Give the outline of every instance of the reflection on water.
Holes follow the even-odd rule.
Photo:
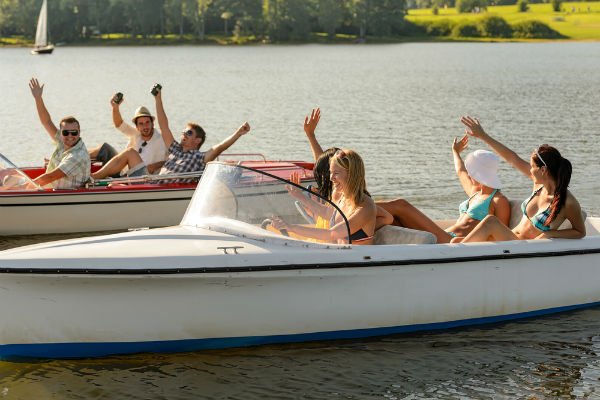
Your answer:
[[[323,114],[317,133],[324,147],[335,145],[356,148],[366,161],[369,190],[378,197],[403,196],[435,218],[454,215],[464,196],[454,176],[450,148],[452,138],[463,133],[457,117],[468,112],[479,116],[492,133],[526,156],[538,143],[554,143],[575,166],[571,189],[591,214],[600,214],[597,145],[599,129],[597,106],[600,102],[600,43],[479,44],[456,43],[452,44],[406,44],[386,46],[283,46],[228,48],[207,47],[145,48],[58,48],[52,57],[30,57],[26,49],[0,49],[0,120],[3,124],[3,146],[0,151],[19,165],[37,165],[52,149],[37,119],[26,81],[33,75],[44,81],[47,105],[55,119],[73,113],[82,121],[83,138],[91,146],[107,140],[122,147],[127,140],[112,128],[108,100],[114,91],[124,91],[123,115],[127,120],[139,104],[153,106],[148,90],[156,80],[163,84],[165,104],[174,131],[191,119],[200,122],[208,132],[207,146],[222,140],[246,119],[254,129],[236,144],[236,151],[259,151],[274,159],[308,159],[312,157],[302,130],[303,116],[315,105],[321,106]],[[171,355],[139,355],[92,360],[15,363],[0,362],[0,399],[138,399],[228,398],[233,399],[305,399],[556,398],[600,398],[600,308],[525,321],[432,334],[405,335],[360,341],[326,342]],[[504,164],[501,173],[509,198],[526,198],[531,184]],[[0,238],[0,249],[70,237],[66,235]],[[481,148],[481,144],[471,143],[471,149]]]

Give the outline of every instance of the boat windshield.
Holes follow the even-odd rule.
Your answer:
[[[0,153],[0,191],[13,190],[40,190],[41,188],[38,184],[34,182],[22,171],[9,160]]]
[[[199,183],[181,224],[204,227],[236,234],[269,236],[276,235],[288,236],[292,238],[314,242],[339,244],[350,243],[348,222],[345,216],[337,206],[301,185],[297,185],[276,176],[244,166],[214,162],[208,164]],[[290,228],[279,230],[283,225]]]

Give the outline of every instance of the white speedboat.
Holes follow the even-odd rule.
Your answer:
[[[179,224],[198,183],[177,183],[184,178],[198,178],[201,173],[145,176],[146,177],[108,179],[77,189],[44,189],[31,180],[45,172],[45,168],[37,167],[20,169],[0,154],[0,236],[38,234],[50,234],[122,230],[150,227],[161,227]],[[254,160],[240,161],[241,164],[268,171],[284,178],[288,178],[292,172],[299,172],[303,181],[312,181],[312,164],[295,161],[268,161],[261,155],[252,155]]]
[[[354,338],[447,328],[530,317],[600,304],[600,219],[587,217],[588,236],[579,240],[542,240],[463,244],[432,244],[432,234],[390,227],[379,231],[375,245],[359,246],[349,243],[322,243],[285,236],[269,227],[267,220],[276,214],[292,223],[309,223],[306,215],[307,201],[321,206],[323,216],[334,207],[269,174],[241,166],[210,163],[179,226],[39,244],[0,252],[0,313],[3,317],[0,332],[0,358],[32,357],[45,358],[89,357],[138,352],[169,352],[341,338]]]

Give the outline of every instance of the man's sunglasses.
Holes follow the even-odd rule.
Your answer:
[[[61,130],[62,136],[66,137],[70,135],[73,136],[78,136],[79,134],[79,130]]]
[[[194,131],[190,129],[191,130],[186,130],[182,132],[185,136],[190,137],[192,137],[195,133]]]
[[[143,150],[143,149],[147,144],[149,142],[145,141],[140,145],[142,146],[138,149],[138,153],[140,153],[141,154]]]

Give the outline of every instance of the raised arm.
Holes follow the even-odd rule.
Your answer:
[[[461,121],[467,128],[467,133],[471,136],[481,139],[495,152],[506,161],[526,176],[531,179],[530,167],[529,162],[521,158],[513,151],[498,141],[494,139],[485,132],[478,120],[469,116],[461,116]]]
[[[460,140],[456,137],[453,139],[452,150],[455,170],[460,183],[467,195],[471,196],[476,189],[471,180],[469,176],[464,163],[460,155],[461,152],[467,147],[468,143],[468,136],[466,133]]]
[[[57,129],[56,125],[54,124],[42,98],[44,85],[40,85],[36,78],[31,78],[29,83],[29,87],[33,96],[35,101],[39,119],[52,141],[56,141],[55,140]]]
[[[211,161],[218,157],[222,152],[226,150],[232,145],[241,137],[246,134],[250,131],[250,126],[248,122],[245,122],[230,136],[220,143],[212,147],[206,152],[204,156],[204,160],[206,163]]]
[[[168,149],[175,140],[173,135],[169,127],[168,119],[165,112],[163,105],[162,98],[162,93],[159,89],[155,96],[156,110],[157,114],[157,118],[162,137],[166,147]]]
[[[316,108],[312,110],[310,117],[308,116],[305,117],[304,126],[304,130],[308,139],[315,162],[323,152],[323,150],[321,146],[318,142],[316,138],[315,131],[320,119],[320,108]]]

